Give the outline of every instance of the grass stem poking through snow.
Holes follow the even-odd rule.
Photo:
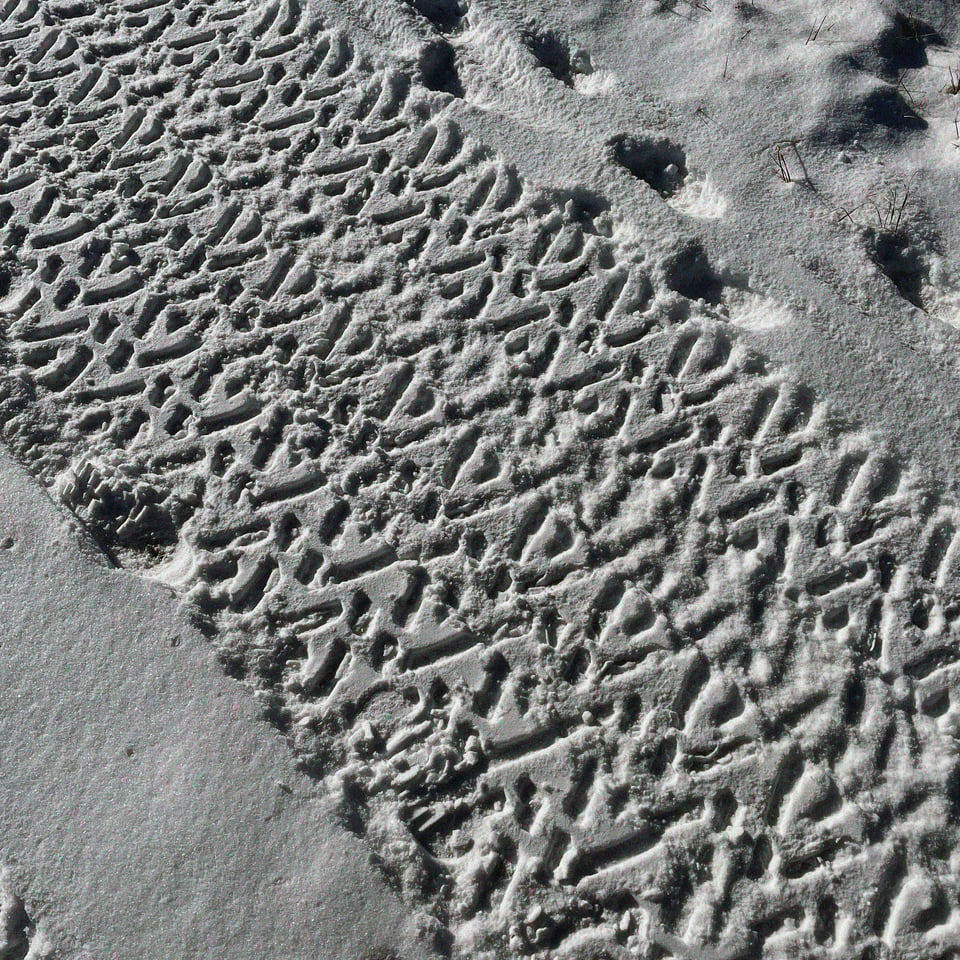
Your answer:
[[[826,15],[824,15],[819,22],[812,25],[805,41],[805,45],[816,41],[825,23]]]
[[[772,148],[773,157],[777,172],[782,181],[786,183],[794,182],[795,180],[784,151],[784,147],[791,147],[795,156],[797,163],[802,171],[804,180],[809,182],[809,176],[798,147],[799,140],[785,139],[774,144]]]
[[[659,0],[659,13],[668,12],[684,19],[690,20],[693,19],[677,10],[674,4],[676,0]]]
[[[698,106],[695,111],[695,115],[699,120],[706,125],[709,124],[715,124],[716,122],[706,111],[702,106]]]
[[[911,197],[912,179],[901,183],[892,185],[880,200],[872,197],[869,201],[874,208],[876,213],[880,229],[895,235],[900,233],[904,215]]]
[[[904,217],[908,210],[912,196],[912,187],[915,174],[907,180],[899,180],[887,187],[882,194],[878,192],[868,197],[853,207],[839,207],[837,219],[838,224],[848,219],[857,229],[873,229],[870,222],[873,218],[868,216],[867,222],[861,223],[854,216],[859,210],[872,209],[879,231],[896,237],[904,233]]]
[[[925,27],[923,23],[913,16],[897,14],[896,19],[901,41],[917,44],[922,44],[929,40],[937,40],[937,34]]]
[[[783,182],[788,183],[792,182],[792,175],[787,162],[786,158],[783,153],[781,146],[779,144],[774,147],[774,158],[779,176]]]
[[[955,70],[952,66],[948,67],[949,80],[948,84],[944,87],[942,93],[955,96],[960,94],[960,63]]]
[[[896,88],[902,91],[913,106],[917,107],[918,105],[912,94],[906,86],[901,75],[897,80]]]

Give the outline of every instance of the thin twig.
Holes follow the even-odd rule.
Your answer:
[[[849,220],[852,224],[857,225],[852,215],[859,209],[859,206],[848,209],[844,207],[840,207],[841,215],[837,218],[837,223],[841,223],[845,220]]]

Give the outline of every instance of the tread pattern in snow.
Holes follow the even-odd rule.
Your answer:
[[[408,895],[430,901],[465,953],[635,956],[640,948],[683,956],[935,956],[959,945],[956,859],[957,582],[960,512],[808,390],[746,349],[720,314],[679,294],[630,228],[575,196],[539,189],[457,129],[437,97],[400,72],[368,63],[348,38],[293,3],[244,4],[11,0],[0,9],[0,232],[4,269],[3,438],[86,522],[113,558],[188,593],[211,626],[231,668],[254,685],[303,758],[335,786]]]

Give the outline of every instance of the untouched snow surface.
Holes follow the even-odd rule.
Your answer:
[[[338,823],[339,814],[306,778],[292,770],[282,746],[255,714],[247,697],[212,664],[208,649],[166,590],[105,566],[81,552],[74,526],[6,456],[0,464],[2,528],[0,631],[5,667],[2,722],[4,776],[0,788],[0,847],[5,864],[5,956],[82,958],[186,956],[200,958],[431,956],[416,917],[404,909],[371,866],[369,855]]]

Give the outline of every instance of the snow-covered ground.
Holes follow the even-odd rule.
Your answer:
[[[3,830],[5,956],[584,958],[945,957],[960,949],[959,803],[960,457],[960,12],[953,3],[861,0],[433,0],[210,2],[11,0],[0,12],[0,314],[0,438],[20,465],[3,462],[3,653],[6,669]]]

